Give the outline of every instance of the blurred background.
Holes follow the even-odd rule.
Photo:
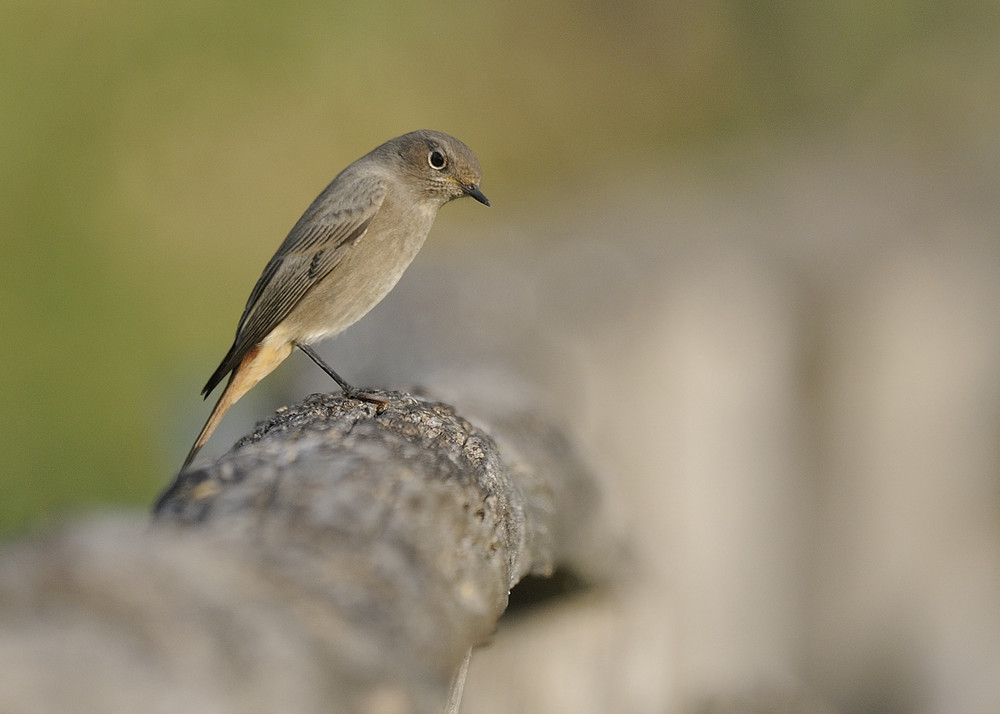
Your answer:
[[[7,338],[0,373],[5,438],[0,446],[0,536],[22,535],[77,512],[122,506],[146,507],[172,476],[209,411],[198,392],[229,346],[246,297],[264,264],[309,202],[342,167],[387,139],[418,127],[459,136],[479,154],[492,210],[465,201],[446,207],[411,271],[381,307],[322,351],[348,380],[401,388],[420,378],[431,391],[446,359],[500,362],[527,372],[606,478],[611,512],[635,550],[636,578],[619,597],[514,622],[473,662],[466,711],[851,711],[1000,712],[1000,321],[1000,5],[984,0],[838,3],[694,2],[409,3],[39,2],[8,0],[0,11],[0,313]],[[205,454],[217,454],[276,407],[331,386],[297,355],[228,414]]]

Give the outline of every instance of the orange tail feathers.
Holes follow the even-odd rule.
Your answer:
[[[185,470],[214,431],[228,409],[260,381],[276,368],[292,351],[294,344],[290,342],[274,345],[264,341],[251,350],[232,373],[227,384],[214,408],[184,461],[180,471]]]

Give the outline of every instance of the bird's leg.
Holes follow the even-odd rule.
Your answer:
[[[345,396],[370,402],[384,406],[389,403],[384,397],[366,392],[358,389],[346,382],[335,370],[325,363],[315,351],[310,346],[296,342],[296,346],[303,352],[318,366],[334,380],[342,390]]]
[[[318,366],[332,378],[340,387],[345,394],[350,394],[357,391],[354,387],[349,384],[335,371],[321,359],[319,355],[309,346],[301,343],[296,343],[296,346],[303,352]]]

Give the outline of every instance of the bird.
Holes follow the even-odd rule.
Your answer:
[[[366,397],[323,362],[310,345],[336,335],[359,320],[389,293],[422,246],[442,205],[466,195],[487,206],[492,205],[480,189],[481,167],[475,154],[462,141],[442,132],[419,129],[383,143],[342,170],[304,212],[265,267],[250,294],[238,324],[233,343],[201,392],[206,399],[228,375],[227,383],[180,469],[187,469],[229,408],[292,353],[297,347],[336,381],[346,396]]]

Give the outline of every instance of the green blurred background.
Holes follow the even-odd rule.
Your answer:
[[[574,210],[574,188],[617,184],[663,171],[726,171],[726,156],[792,136],[803,139],[851,129],[961,161],[997,162],[1000,108],[1000,5],[986,1],[794,3],[745,2],[450,2],[370,4],[305,0],[278,3],[7,0],[0,10],[0,221],[4,250],[0,288],[5,345],[2,374],[3,443],[0,447],[0,535],[39,526],[68,512],[100,505],[148,504],[179,464],[205,413],[197,392],[229,344],[243,302],[264,263],[308,203],[339,169],[383,140],[418,127],[445,130],[470,143],[482,161],[494,223],[521,211]],[[447,226],[426,250],[443,250],[454,237],[475,240],[474,211],[448,209]]]

